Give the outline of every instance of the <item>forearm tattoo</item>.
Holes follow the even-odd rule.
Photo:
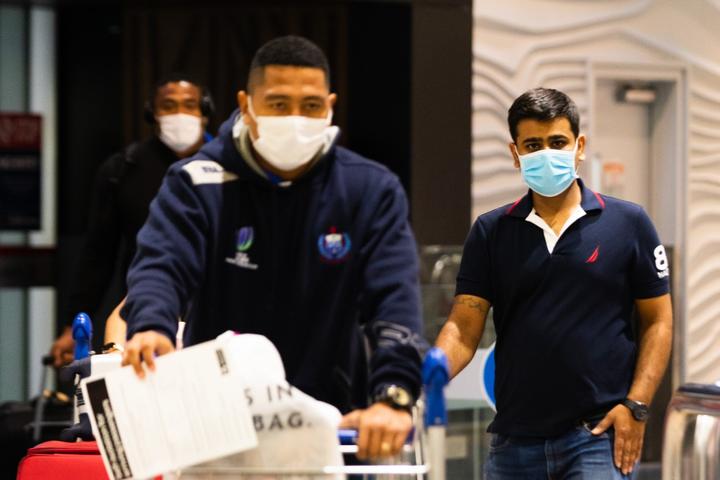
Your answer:
[[[473,298],[468,296],[461,296],[456,298],[454,302],[455,305],[463,305],[477,310],[484,311],[485,307],[484,303],[478,299]]]

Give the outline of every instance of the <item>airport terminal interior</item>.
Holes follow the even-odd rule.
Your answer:
[[[97,211],[98,179],[108,158],[131,158],[119,167],[137,169],[126,147],[158,136],[163,126],[157,111],[158,79],[178,74],[212,96],[212,113],[203,96],[199,108],[208,145],[230,136],[227,118],[241,154],[240,124],[263,119],[263,113],[235,113],[244,96],[256,51],[271,40],[288,35],[306,37],[327,55],[329,90],[337,95],[327,120],[339,128],[336,144],[381,164],[401,186],[416,247],[423,354],[434,344],[458,303],[460,283],[472,260],[464,260],[478,218],[506,204],[508,217],[533,186],[523,181],[525,156],[508,129],[508,110],[520,94],[539,87],[563,92],[576,104],[584,147],[576,173],[589,197],[610,213],[615,197],[641,206],[658,234],[654,262],[672,297],[670,354],[644,423],[644,440],[633,473],[637,479],[720,479],[720,39],[720,0],[202,0],[0,0],[0,439],[0,478],[43,478],[16,469],[30,447],[58,439],[78,411],[73,376],[52,363],[51,349],[82,308],[93,325],[89,350],[107,351],[106,320],[125,296],[130,246],[101,231],[99,241],[113,253],[105,283],[86,307],[76,302],[80,267],[93,217],[99,215],[117,231],[125,220],[118,211]],[[487,475],[487,462],[497,440],[486,431],[495,417],[495,345],[506,345],[491,307],[472,361],[442,390],[441,440],[431,428],[432,418],[416,410],[429,434],[415,437],[426,442],[424,457],[403,455],[393,463],[425,464],[410,475],[378,472],[364,478],[482,479],[531,477]],[[359,252],[362,239],[345,234],[356,226],[328,225],[312,248],[322,257],[321,273]],[[263,242],[259,227],[243,227],[232,241],[232,268],[257,269],[251,248]],[[94,449],[100,476],[73,474],[51,478],[130,478],[134,475],[109,467],[107,445]],[[547,384],[522,401],[532,410],[566,380],[548,361]],[[205,164],[203,173],[191,173],[192,182],[232,184],[233,172],[218,174]],[[274,426],[286,433],[294,417],[254,425],[261,442]],[[644,318],[635,310],[630,321],[634,338],[646,338]],[[598,246],[586,264],[627,253]],[[300,247],[272,262],[304,266]],[[364,354],[372,355],[386,344],[371,335]],[[367,284],[393,277],[392,267],[383,266]],[[130,289],[126,312],[131,315],[142,306]],[[150,245],[140,250],[129,270],[139,269]],[[633,230],[613,232],[618,242],[633,237]],[[283,187],[283,181],[266,168],[262,176]],[[275,124],[257,122],[261,138]],[[289,478],[345,478],[340,473]],[[501,359],[529,357],[500,350]],[[424,397],[420,406],[430,412],[434,402]],[[396,338],[415,335],[397,327]],[[503,386],[504,403],[515,387]],[[198,333],[189,322],[186,339]],[[530,367],[515,363],[513,371]]]

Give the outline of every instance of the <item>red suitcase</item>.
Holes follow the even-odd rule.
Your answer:
[[[108,479],[96,442],[74,442],[48,441],[29,449],[27,454],[20,463],[18,469],[17,480],[104,480]]]

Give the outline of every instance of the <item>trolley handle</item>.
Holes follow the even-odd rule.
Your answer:
[[[340,445],[356,445],[358,437],[358,431],[354,429],[338,429],[338,438]],[[409,433],[407,439],[405,440],[405,444],[411,444],[414,438],[415,430],[414,426]]]
[[[447,358],[444,352],[438,347],[433,347],[426,355],[423,366],[423,381],[427,403],[425,411],[425,423],[426,427],[439,426],[446,426],[448,422],[444,390],[449,381],[449,371]]]
[[[338,438],[341,445],[355,445],[357,441],[358,431],[354,429],[338,429]]]

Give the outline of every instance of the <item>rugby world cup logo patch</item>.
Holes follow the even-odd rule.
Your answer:
[[[331,227],[329,234],[321,234],[318,239],[318,249],[322,260],[328,263],[339,263],[346,260],[351,250],[352,243],[350,237],[347,233],[337,232],[336,227]]]
[[[254,231],[253,227],[249,226],[240,228],[237,232],[236,241],[236,248],[238,252],[244,252],[249,250],[253,243],[254,237]]]
[[[254,230],[252,226],[247,226],[238,229],[235,235],[235,249],[234,256],[225,258],[225,261],[230,264],[234,265],[243,269],[254,270],[258,270],[258,265],[252,262],[248,253],[248,250],[252,247],[254,240]]]

